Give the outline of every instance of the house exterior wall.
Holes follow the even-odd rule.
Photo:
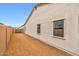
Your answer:
[[[79,20],[78,22],[79,18],[79,6],[78,8],[79,4],[58,4],[54,3],[56,4],[48,4],[44,6],[40,7],[37,7],[37,10],[35,10],[29,20],[24,27],[24,33],[32,36],[39,39],[40,40],[52,46],[54,46],[63,50],[67,50],[68,51],[79,55],[79,40],[78,36],[79,28],[78,29],[79,25],[78,27]],[[64,19],[64,37],[63,38],[55,37],[54,38],[53,31],[53,21],[58,20],[62,20],[60,19]],[[37,34],[37,24],[41,24],[41,33],[39,34]]]

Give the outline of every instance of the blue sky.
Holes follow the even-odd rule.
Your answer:
[[[2,23],[9,26],[18,27],[25,23],[26,20],[32,9],[35,5],[34,3],[3,3],[1,4],[0,2],[0,23]]]

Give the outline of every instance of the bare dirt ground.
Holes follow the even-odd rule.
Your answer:
[[[52,47],[36,39],[22,33],[14,33],[10,41],[6,51],[5,55],[10,56],[68,56],[71,54],[69,54],[54,47]]]

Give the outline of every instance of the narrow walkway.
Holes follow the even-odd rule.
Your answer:
[[[50,46],[40,41],[29,36],[22,33],[17,33],[13,34],[12,38],[6,51],[6,54],[4,55],[15,56],[69,56],[69,54],[60,50]]]

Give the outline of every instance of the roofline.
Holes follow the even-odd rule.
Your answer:
[[[33,12],[35,8],[35,6],[36,8],[38,4],[36,4],[33,8],[30,14],[23,25],[22,24],[19,28],[23,26],[27,23]]]
[[[40,6],[38,5],[42,3],[39,3],[35,5],[32,10],[30,14],[24,24],[19,27],[20,28],[24,26],[28,21],[36,7]],[[46,3],[45,2],[45,4],[46,4]],[[47,4],[48,4],[48,3],[47,2]]]

